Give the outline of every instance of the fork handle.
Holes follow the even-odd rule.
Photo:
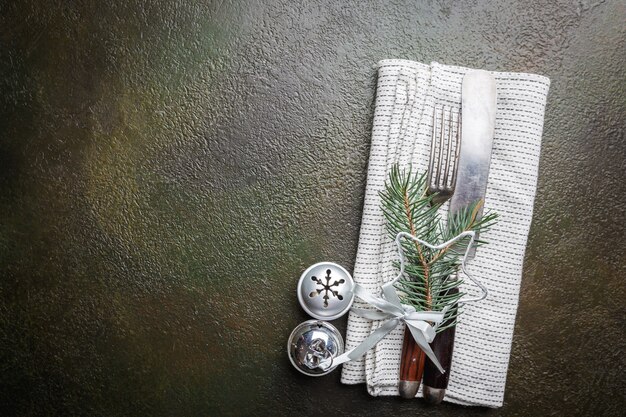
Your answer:
[[[426,358],[425,354],[415,341],[410,331],[405,328],[400,368],[399,389],[400,397],[409,399],[415,397],[418,391],[422,378]]]

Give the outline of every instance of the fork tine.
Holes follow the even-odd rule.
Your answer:
[[[456,183],[456,178],[458,169],[458,161],[460,152],[462,125],[462,114],[459,110],[458,117],[457,127],[456,142],[454,162],[454,167],[452,171],[451,187],[450,188],[453,193]]]
[[[445,163],[445,173],[442,185],[442,189],[443,188],[447,190],[451,190],[448,186],[449,175],[450,171],[452,145],[453,135],[453,113],[450,107],[450,114],[448,126],[447,145],[447,153]]]
[[[441,182],[441,176],[443,169],[442,162],[443,164],[443,155],[445,132],[445,106],[443,106],[441,113],[441,121],[439,143],[439,155],[437,167],[436,187],[442,189]]]
[[[436,120],[437,112],[436,108],[433,108],[433,125],[432,123],[433,129],[431,139],[431,145],[429,163],[429,167],[427,177],[427,183],[429,190],[433,188],[433,182],[432,182],[434,166],[435,158],[435,149],[436,143],[435,145],[436,131]]]

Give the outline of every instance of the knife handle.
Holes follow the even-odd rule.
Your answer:
[[[451,327],[438,334],[430,345],[433,351],[437,357],[445,372],[442,374],[434,364],[427,358],[424,368],[424,376],[423,381],[425,390],[426,387],[445,390],[448,386],[449,376],[454,345],[455,331],[455,327]]]
[[[400,368],[399,390],[400,397],[409,399],[415,397],[419,388],[423,374],[426,355],[415,341],[410,331],[405,328]]]
[[[427,358],[424,368],[423,385],[424,383],[423,391],[424,397],[429,403],[438,404],[442,402],[448,385],[453,352],[456,326],[448,328],[437,334],[430,346],[439,361],[445,372],[442,374],[434,364]],[[458,293],[458,288],[450,289],[448,294]]]

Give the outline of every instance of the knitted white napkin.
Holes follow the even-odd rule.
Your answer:
[[[488,287],[489,297],[484,301],[466,306],[457,329],[450,379],[445,400],[458,404],[497,407],[502,405],[527,238],[532,216],[545,106],[550,81],[542,76],[519,73],[494,72],[497,88],[497,108],[495,134],[485,207],[498,213],[500,219],[489,231],[480,236],[490,243],[478,249],[475,259],[468,263],[468,271]],[[433,63],[429,65],[403,60],[384,60],[379,63],[377,94],[363,214],[354,275],[355,281],[374,293],[379,293],[381,285],[398,274],[391,264],[398,254],[386,230],[379,197],[390,168],[396,161],[403,165],[410,163],[420,172],[426,172],[431,139],[433,106],[445,104],[460,109],[462,77],[471,69]],[[399,326],[360,360],[343,364],[342,382],[346,384],[366,383],[370,395],[398,395],[399,366],[404,326]],[[354,347],[380,325],[350,313],[346,341],[346,350]],[[461,290],[473,295],[478,291],[468,282]],[[356,299],[354,307],[364,307]]]

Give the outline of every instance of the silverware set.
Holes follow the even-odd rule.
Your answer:
[[[450,199],[449,210],[454,213],[485,197],[492,150],[496,108],[496,94],[495,79],[488,71],[475,71],[467,74],[463,79],[461,112],[455,114],[452,108],[441,107],[433,109],[433,128],[427,177],[428,193],[434,195],[433,199],[434,203],[443,203]],[[405,331],[400,369],[399,394],[405,398],[414,398],[423,379],[423,395],[428,402],[436,404],[442,402],[447,388],[451,366],[455,332],[455,327],[450,327],[438,334],[430,345],[446,372],[442,374],[426,357],[416,344],[409,333]],[[474,246],[470,250],[469,259],[473,258],[476,250]],[[482,216],[482,206],[476,217]],[[453,274],[449,279],[457,279]]]

